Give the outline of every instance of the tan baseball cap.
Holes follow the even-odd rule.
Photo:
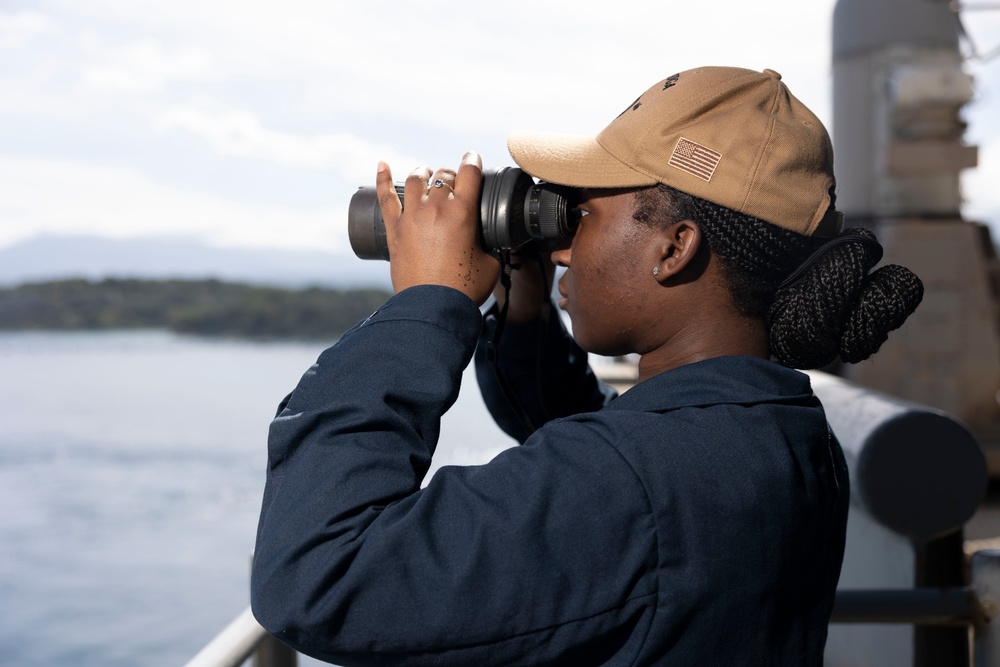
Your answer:
[[[841,216],[831,208],[831,195],[835,187],[832,144],[825,128],[816,116],[790,93],[777,72],[727,67],[702,67],[673,75],[651,87],[594,138],[563,134],[515,132],[508,137],[508,148],[516,163],[529,174],[548,182],[576,187],[615,188],[665,184],[684,192],[802,234],[829,237],[839,232]]]

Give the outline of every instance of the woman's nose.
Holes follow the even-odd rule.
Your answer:
[[[550,256],[551,261],[557,266],[567,268],[570,266],[571,256],[571,248],[564,248],[552,252]]]

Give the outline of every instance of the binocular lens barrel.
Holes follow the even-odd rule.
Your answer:
[[[480,241],[485,251],[496,254],[503,250],[516,249],[534,239],[554,241],[571,237],[580,219],[579,211],[570,205],[565,188],[546,183],[537,183],[526,173],[514,166],[494,171],[484,171],[480,203]],[[374,187],[361,187],[351,198],[348,215],[348,231],[352,249],[359,258],[390,260],[384,222]],[[395,190],[403,202],[403,185],[396,185]]]

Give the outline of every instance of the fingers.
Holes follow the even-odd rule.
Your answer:
[[[432,174],[429,168],[422,166],[409,173],[404,186],[404,198],[414,201],[419,197],[429,196],[439,190],[444,194],[477,200],[482,181],[482,158],[474,151],[469,151],[463,156],[458,172],[448,168],[441,168]],[[392,181],[391,172],[387,164],[379,161],[376,182],[376,191],[383,210],[383,220],[389,213],[392,218],[398,217],[402,209]]]
[[[462,158],[454,183],[455,192],[457,197],[468,199],[477,200],[482,183],[482,159],[476,151],[469,151]]]
[[[404,192],[404,196],[406,200],[414,202],[418,201],[427,194],[428,182],[431,176],[431,172],[428,167],[423,166],[417,168],[410,173],[405,181]]]
[[[481,159],[477,153],[470,151],[463,158],[458,171],[447,168],[441,168],[432,173],[428,167],[422,166],[415,169],[407,176],[403,188],[403,200],[409,204],[405,215],[402,201],[392,180],[391,171],[386,163],[379,161],[376,179],[376,193],[389,237],[393,237],[398,223],[411,212],[418,217],[423,206],[432,206],[427,211],[443,211],[439,207],[451,200],[457,200],[460,207],[473,212],[477,210],[482,178]],[[459,188],[457,181],[463,182]],[[439,217],[432,212],[432,217]]]
[[[380,163],[377,178],[377,192],[382,206],[388,245],[391,253],[390,272],[394,289],[398,292],[412,286],[429,284],[452,287],[464,293],[480,305],[487,298],[496,282],[499,272],[499,262],[481,248],[479,236],[479,203],[482,180],[482,161],[477,153],[469,152],[463,157],[458,170],[443,168],[433,172],[424,166],[409,173],[402,190],[404,207],[400,205],[388,168]]]
[[[433,196],[439,193],[451,197],[455,192],[456,171],[446,168],[440,168],[433,174],[427,193],[428,197]]]
[[[395,221],[400,215],[402,210],[402,206],[393,183],[390,169],[386,163],[380,161],[377,168],[376,183],[376,193],[380,206],[383,220]]]
[[[430,196],[435,189],[441,189],[459,198],[469,200],[477,200],[482,182],[482,164],[481,157],[475,151],[469,151],[463,157],[457,173],[453,170],[448,168],[438,169],[433,175],[428,192]]]

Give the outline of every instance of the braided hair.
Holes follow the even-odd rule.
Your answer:
[[[638,191],[633,219],[645,224],[669,224],[686,219],[697,223],[710,250],[721,259],[722,275],[741,315],[765,320],[772,357],[784,365],[799,369],[820,368],[838,359],[851,364],[870,358],[886,340],[889,332],[899,327],[921,302],[924,287],[918,277],[902,266],[888,265],[869,273],[881,257],[881,249],[872,233],[860,227],[847,230],[786,285],[785,281],[829,239],[805,236],[661,184]]]

